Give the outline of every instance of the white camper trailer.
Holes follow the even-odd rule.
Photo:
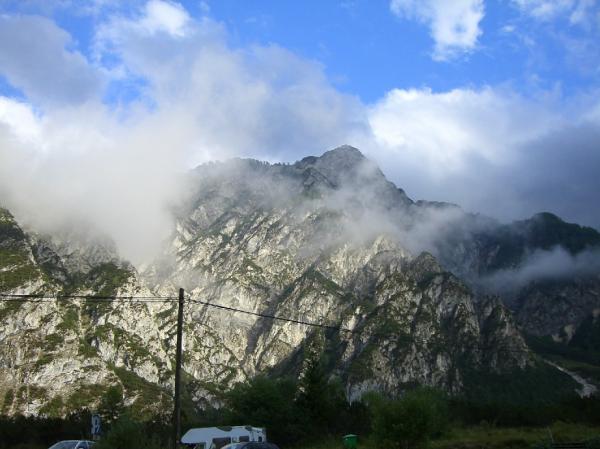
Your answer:
[[[193,428],[187,431],[181,439],[181,443],[192,449],[220,449],[227,444],[241,442],[267,442],[266,432],[264,428],[258,428],[250,426],[228,426],[226,427],[217,427]]]

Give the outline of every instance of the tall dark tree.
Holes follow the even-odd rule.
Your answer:
[[[114,385],[109,387],[102,397],[98,408],[98,412],[102,418],[102,422],[109,425],[117,420],[121,415],[125,409],[123,391],[122,387],[119,385]]]
[[[329,381],[327,377],[322,359],[318,353],[312,352],[307,358],[304,371],[299,384],[298,405],[303,410],[303,414],[308,418],[310,425],[314,430],[322,435],[335,433],[339,427],[339,417],[344,415],[348,407],[342,386],[339,382]]]
[[[226,394],[225,399],[226,404],[225,421],[231,424],[240,424],[266,427],[269,441],[285,446],[303,439],[306,432],[303,415],[298,410],[295,401],[296,383],[289,379],[280,379],[274,380],[259,376],[248,382],[238,384]]]

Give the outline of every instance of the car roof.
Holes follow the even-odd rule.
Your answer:
[[[83,442],[88,443],[88,445],[92,445],[96,443],[94,441],[86,440],[62,440],[55,443],[51,446],[50,445],[51,448],[59,445],[67,443],[68,444],[74,444],[76,445]]]

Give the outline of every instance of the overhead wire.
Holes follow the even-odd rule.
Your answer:
[[[319,328],[323,328],[351,334],[360,334],[364,331],[360,329],[351,329],[333,325],[312,322],[303,320],[288,318],[276,315],[261,313],[213,303],[196,299],[189,298],[186,302],[199,304],[231,312],[235,312],[280,321],[287,322]],[[476,348],[469,348],[470,351],[488,351],[493,349],[505,352],[524,353],[530,353],[530,349],[521,349],[512,347],[492,346],[480,346]],[[371,335],[378,337],[390,337],[397,336],[397,333],[380,333],[376,332]],[[410,343],[432,343],[429,340],[410,338]]]
[[[50,294],[10,294],[0,293],[0,302],[5,301],[39,302],[35,300],[57,301],[74,299],[78,300],[95,301],[106,301],[110,302],[117,301],[126,301],[124,300],[142,302],[169,302],[179,299],[175,296],[141,296],[107,295],[70,295],[58,294],[54,295]]]
[[[223,310],[251,315],[269,319],[288,322],[303,325],[322,328],[347,332],[354,332],[354,330],[342,328],[338,326],[312,322],[290,318],[283,317],[276,315],[250,311],[208,302],[199,300],[189,299],[188,302],[199,304]]]
[[[14,294],[0,293],[0,302],[49,303],[56,301],[81,300],[96,302],[117,302],[120,306],[129,303],[175,303],[179,298],[175,296],[135,296],[113,295],[104,296],[96,295],[60,295],[38,294]],[[257,312],[191,298],[189,295],[185,302],[204,306],[235,313],[239,313],[277,321],[336,331],[348,334],[362,334],[365,329],[351,329],[340,326],[286,317],[279,315]],[[480,351],[499,350],[504,352],[521,353],[530,353],[529,348],[521,349],[513,347],[491,346],[469,347],[472,352]],[[370,336],[381,337],[397,337],[399,333],[385,332],[374,332]],[[418,339],[409,336],[410,343],[429,344],[432,340]]]

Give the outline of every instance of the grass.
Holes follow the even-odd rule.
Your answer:
[[[1,291],[9,292],[14,289],[40,277],[40,272],[33,264],[24,264],[22,265],[15,265],[10,270],[2,271],[0,273],[0,287]]]
[[[553,341],[547,337],[538,337],[527,335],[526,340],[528,344],[535,352],[569,370],[579,374],[596,385],[600,385],[600,352],[574,347]]]
[[[548,356],[547,358],[555,362],[564,368],[568,370],[573,371],[581,375],[586,379],[592,383],[600,385],[600,366],[595,365],[575,360],[569,359],[559,356]]]
[[[600,427],[594,427],[578,424],[558,422],[549,427],[542,428],[530,427],[517,428],[517,427],[505,428],[483,425],[473,427],[452,429],[448,434],[441,438],[431,442],[430,447],[435,449],[482,448],[496,449],[529,448],[538,443],[549,440],[552,436],[554,441],[571,442],[580,442],[600,436]]]
[[[66,402],[71,410],[77,410],[85,408],[89,408],[98,403],[99,400],[106,391],[108,387],[102,384],[87,384],[79,386],[76,390],[71,393]]]
[[[52,333],[47,335],[44,340],[40,345],[41,349],[45,352],[53,352],[57,350],[64,340],[64,336],[60,334],[56,333]]]
[[[23,304],[23,302],[19,301],[6,301],[0,309],[0,321],[2,321],[15,313],[20,309]]]
[[[62,416],[65,409],[65,405],[63,397],[61,395],[57,395],[47,402],[44,405],[40,410],[40,415],[47,417],[52,417],[59,418]]]
[[[433,449],[528,449],[541,442],[548,441],[551,434],[555,441],[572,442],[584,441],[600,436],[600,427],[596,427],[562,422],[558,422],[549,427],[497,427],[483,423],[479,426],[465,427],[456,427],[452,429],[445,435],[437,439],[430,441],[428,447]],[[300,446],[300,449],[344,449],[342,442],[342,435],[335,437],[330,437],[321,441]],[[357,449],[376,449],[380,448],[373,439],[359,435]]]
[[[78,310],[75,305],[68,304],[70,305],[65,306],[64,311],[61,318],[61,322],[57,325],[57,329],[61,332],[66,332],[70,331],[77,332],[79,328],[79,315]]]
[[[150,418],[153,414],[162,409],[170,409],[169,399],[170,399],[168,392],[159,386],[148,381],[123,367],[117,367],[113,365],[112,369],[121,382],[124,388],[126,397],[130,398],[134,396],[135,400],[131,405],[131,409],[139,418],[146,419]]]
[[[12,406],[14,400],[15,394],[13,389],[9,389],[5,392],[1,410],[1,414],[5,414],[10,411],[10,409]]]

